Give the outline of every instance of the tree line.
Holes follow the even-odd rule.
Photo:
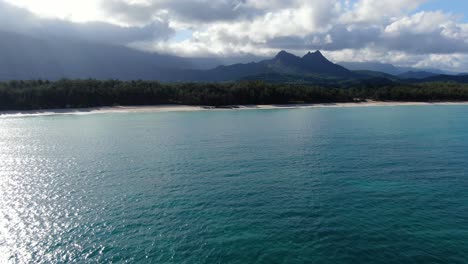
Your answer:
[[[28,110],[62,108],[73,108],[115,106],[176,104],[216,106],[238,105],[275,104],[350,102],[363,99],[382,101],[412,101],[419,102],[442,101],[468,101],[468,85],[448,82],[434,83],[405,84],[401,83],[368,85],[357,84],[349,88],[338,88],[299,84],[275,84],[259,81],[244,81],[224,83],[162,83],[154,81],[82,80],[68,80],[50,81],[35,80],[31,81],[20,81],[0,82],[0,110]]]

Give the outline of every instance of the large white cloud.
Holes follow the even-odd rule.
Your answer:
[[[67,20],[55,18],[41,18],[27,10],[12,5],[4,1],[0,0],[0,31],[14,32],[36,37],[40,38],[61,37],[111,44],[124,45],[137,41],[158,41],[166,39],[174,33],[174,30],[170,28],[167,21],[161,21],[155,20],[141,27],[126,27],[104,22],[91,22],[75,23]]]
[[[459,24],[456,17],[440,12],[420,12],[411,16],[406,16],[401,18],[386,26],[382,34],[382,39],[381,46],[390,50],[397,50],[404,51],[415,54],[448,54],[468,52],[468,29],[467,24]]]
[[[381,61],[410,66],[412,65],[438,67],[437,60],[441,61],[442,68],[453,69],[467,66],[459,62],[462,54],[468,53],[468,24],[460,22],[460,16],[444,13],[440,11],[430,12],[420,11],[414,13],[426,0],[362,0],[353,2],[345,1],[294,1],[287,7],[276,1],[261,1],[256,4],[245,0],[243,6],[251,6],[255,11],[250,12],[251,16],[239,16],[235,19],[228,17],[210,21],[195,18],[191,21],[194,32],[191,38],[182,42],[165,41],[154,43],[139,43],[139,46],[149,50],[170,51],[185,55],[201,55],[228,56],[249,53],[266,56],[272,55],[280,49],[286,49],[300,54],[310,50],[321,49],[340,60],[356,60],[355,53],[361,53],[359,61]],[[168,14],[176,10],[167,10]]]
[[[341,18],[341,22],[348,23],[384,23],[390,18],[397,17],[415,9],[428,0],[360,0],[352,4],[347,4],[347,9],[344,13]]]

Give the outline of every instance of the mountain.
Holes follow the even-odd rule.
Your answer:
[[[451,82],[464,83],[468,83],[468,75],[436,75],[438,76],[433,76],[422,79],[414,79],[411,81],[416,82]]]
[[[206,70],[212,69],[219,66],[224,65],[231,65],[235,64],[244,63],[257,62],[268,58],[251,55],[240,55],[242,56],[222,57],[187,57],[186,59],[190,61],[193,69]]]
[[[56,80],[61,78],[80,79],[88,79],[151,80],[157,80],[163,82],[217,82],[241,80],[262,80],[270,82],[284,82],[307,83],[326,85],[342,84],[358,82],[377,84],[399,81],[396,77],[383,72],[366,70],[351,71],[342,66],[329,61],[320,51],[309,52],[301,58],[285,51],[280,52],[273,58],[249,63],[220,66],[210,69],[196,69],[200,63],[214,63],[214,61],[200,61],[173,56],[139,51],[122,46],[53,37],[45,38],[39,38],[8,32],[0,32],[0,81],[11,80],[45,79]],[[410,80],[419,79],[423,81],[452,81],[465,82],[467,75],[454,76],[446,75],[436,75],[431,72],[409,72],[399,76]],[[392,69],[393,65],[383,65],[388,69]]]
[[[382,63],[376,62],[339,62],[339,64],[350,70],[355,71],[360,71],[367,70],[372,71],[381,72],[393,75],[398,75],[404,73],[405,71],[391,64]]]
[[[301,58],[289,53],[285,51],[280,51],[273,60],[267,60],[260,63],[265,65],[268,68],[277,73],[292,74],[298,74],[315,75],[346,78],[354,76],[352,72],[341,66],[333,63],[324,57],[320,51],[317,51],[313,53],[309,52]]]
[[[382,72],[377,71],[363,70],[354,70],[353,72],[358,75],[361,76],[361,79],[372,78],[385,78],[394,81],[396,81],[401,80],[398,77],[393,75]]]
[[[116,46],[68,39],[56,38],[41,39],[10,32],[0,32],[0,80],[10,80],[45,79],[54,80],[62,78],[75,78],[118,79],[125,80],[142,79],[153,80],[177,78],[180,71],[171,69],[193,68],[189,60],[173,56],[164,55],[142,52],[122,46]]]
[[[438,69],[425,69],[421,68],[403,67],[395,66],[391,64],[386,63],[374,62],[339,62],[339,64],[345,67],[350,70],[356,71],[361,70],[367,70],[381,72],[389,74],[396,76],[410,72],[429,72],[435,74],[453,74],[455,73],[443,71]]]
[[[441,75],[432,72],[422,71],[409,71],[402,74],[399,74],[398,77],[402,79],[422,79],[434,76]]]
[[[92,78],[97,79],[109,79],[132,80],[138,79],[166,81],[230,81],[263,74],[279,74],[302,75],[321,77],[346,78],[354,77],[356,74],[344,68],[329,61],[318,51],[299,57],[284,51],[279,52],[274,58],[256,62],[226,66],[221,66],[207,70],[197,70],[201,60],[179,58],[181,57],[142,52],[122,46],[53,37],[40,38],[14,33],[0,31],[0,80],[17,80],[40,79],[56,80],[61,78],[80,79]]]
[[[210,70],[200,71],[186,71],[184,75],[178,80],[193,81],[229,81],[243,79],[260,79],[269,81],[264,77],[270,77],[276,80],[282,79],[279,75],[295,76],[300,78],[304,77],[327,78],[353,78],[358,76],[354,73],[339,65],[332,63],[327,59],[318,51],[312,53],[308,53],[302,57],[296,56],[285,51],[281,51],[272,59],[244,64],[236,64],[228,66],[220,66]]]

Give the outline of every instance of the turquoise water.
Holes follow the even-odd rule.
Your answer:
[[[329,108],[313,109],[109,114],[0,118],[0,263],[122,262],[141,263],[468,263],[468,106],[401,106],[395,107]]]

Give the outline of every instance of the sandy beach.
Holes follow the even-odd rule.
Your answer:
[[[121,106],[105,107],[83,108],[57,109],[32,110],[18,111],[0,111],[0,117],[9,117],[57,115],[67,115],[71,114],[80,115],[94,114],[111,113],[133,113],[156,112],[177,112],[200,111],[224,111],[247,110],[263,110],[286,109],[328,108],[337,107],[379,107],[402,106],[418,106],[441,105],[468,105],[468,102],[391,102],[367,101],[365,102],[335,103],[305,104],[266,105],[238,105],[222,107],[202,106],[176,105],[135,106]]]

